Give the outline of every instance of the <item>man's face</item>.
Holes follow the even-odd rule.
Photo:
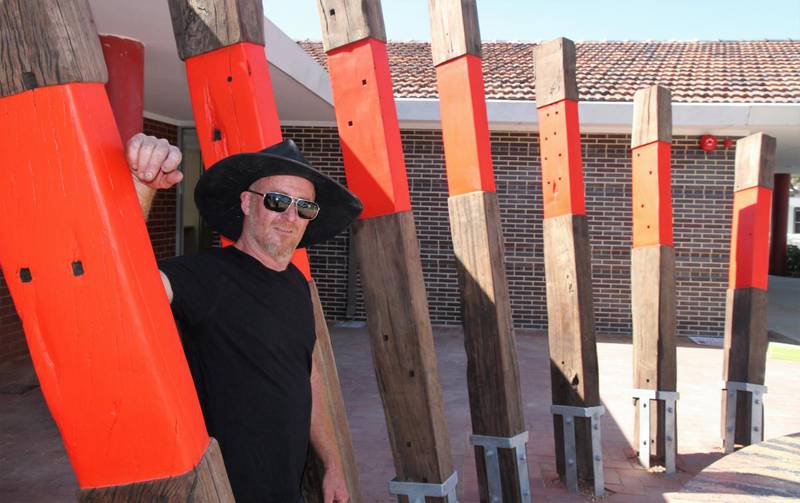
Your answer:
[[[262,196],[248,192],[244,192],[241,197],[241,206],[245,216],[243,224],[243,235],[248,234],[267,255],[278,261],[285,261],[290,259],[302,237],[309,221],[298,216],[296,204],[292,204],[285,212],[274,212],[264,207]],[[262,178],[253,183],[249,189],[260,193],[277,192],[288,195],[294,198],[300,198],[313,201],[315,197],[315,192],[313,184],[304,178],[288,175],[278,175]]]

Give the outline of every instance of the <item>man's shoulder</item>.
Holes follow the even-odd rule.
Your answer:
[[[199,272],[210,269],[212,270],[217,269],[225,262],[224,251],[220,248],[213,248],[191,254],[172,257],[164,259],[158,261],[158,268],[169,275],[170,272],[178,269]]]

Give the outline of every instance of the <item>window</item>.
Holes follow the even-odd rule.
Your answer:
[[[795,207],[794,210],[794,227],[793,232],[796,234],[800,233],[800,207]]]

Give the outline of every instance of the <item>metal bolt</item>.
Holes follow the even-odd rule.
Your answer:
[[[733,427],[728,427],[727,430],[729,432],[733,432]]]
[[[520,454],[519,459],[521,461],[525,461],[526,459],[526,455],[524,454]]]
[[[494,503],[498,503],[500,500],[497,496],[493,496],[492,498],[492,502]]]
[[[755,399],[754,402],[755,405],[758,405],[759,404],[759,400],[757,399]]]
[[[673,411],[672,407],[668,407],[667,410],[668,413],[672,413]]]
[[[572,424],[572,419],[571,417],[567,417],[565,420],[565,423],[568,424]]]
[[[574,460],[570,459],[568,459],[567,462],[568,465],[572,466],[574,464]]]
[[[599,430],[599,424],[595,424],[594,427],[595,430]]]
[[[666,436],[666,440],[667,442],[671,442],[672,441],[672,437],[670,436]]]
[[[489,457],[494,456],[495,453],[494,450],[489,450],[486,452],[486,456]]]
[[[759,430],[760,429],[756,426],[757,427],[753,427],[753,431],[758,432]]]
[[[600,455],[595,455],[594,458],[594,460],[599,462],[602,459]]]

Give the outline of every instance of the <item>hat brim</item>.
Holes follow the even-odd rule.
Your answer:
[[[226,238],[236,242],[241,235],[244,215],[241,210],[240,195],[255,181],[266,176],[285,175],[297,176],[309,180],[315,187],[315,200],[321,207],[317,217],[309,223],[298,247],[305,248],[331,238],[347,228],[363,210],[362,202],[346,188],[331,178],[321,173],[309,165],[283,156],[260,152],[233,155],[217,162],[202,175],[195,189],[195,202],[203,218]]]

